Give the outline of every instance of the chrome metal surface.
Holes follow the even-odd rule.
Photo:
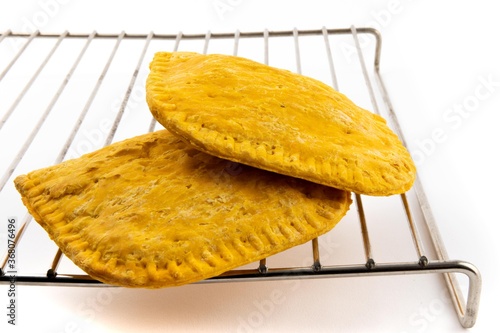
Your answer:
[[[350,37],[354,41],[356,56],[372,109],[388,118],[391,125],[402,141],[406,144],[399,122],[380,72],[381,34],[372,28],[360,28],[352,27],[345,29],[292,30],[278,31],[215,33],[209,31],[204,34],[157,34],[153,32],[146,34],[102,34],[95,32],[84,34],[65,32],[61,34],[51,34],[36,32],[29,34],[6,31],[0,35],[0,44],[12,38],[21,38],[24,42],[0,71],[0,80],[9,79],[9,73],[30,48],[33,42],[39,40],[56,41],[47,54],[43,56],[40,64],[33,72],[1,119],[0,132],[6,127],[32,87],[62,44],[69,40],[79,39],[85,41],[55,93],[16,153],[3,172],[0,185],[2,191],[16,173],[26,153],[31,146],[62,95],[67,92],[74,73],[91,46],[98,41],[108,41],[112,46],[109,53],[103,53],[104,65],[96,81],[92,81],[86,102],[75,121],[70,126],[68,137],[63,142],[54,164],[60,163],[66,158],[104,82],[110,74],[110,68],[116,64],[117,53],[123,41],[134,41],[143,42],[135,67],[129,79],[125,92],[103,145],[108,145],[113,141],[121,125],[142,65],[152,42],[168,40],[173,42],[173,51],[179,50],[179,44],[191,41],[202,41],[201,53],[209,53],[213,40],[227,40],[231,42],[229,54],[239,55],[243,39],[257,39],[262,41],[263,64],[270,64],[271,39],[290,38],[293,42],[292,54],[296,72],[302,73],[308,63],[302,60],[306,49],[300,48],[304,38],[318,37],[323,43],[318,43],[315,56],[320,57],[326,56],[325,72],[329,73],[332,86],[340,91],[336,64],[333,60],[335,48],[331,44],[331,37]],[[198,283],[204,283],[338,277],[348,278],[393,275],[424,274],[441,274],[444,278],[461,324],[465,327],[472,327],[476,319],[481,289],[481,277],[479,272],[472,264],[458,260],[450,260],[420,180],[418,177],[412,190],[418,204],[412,208],[408,193],[401,195],[401,202],[411,240],[416,256],[403,262],[392,262],[376,261],[365,208],[363,195],[354,195],[356,204],[365,262],[347,265],[343,264],[330,265],[323,262],[318,237],[312,241],[312,256],[309,266],[298,265],[293,267],[273,267],[266,258],[261,259],[255,269],[237,269]],[[73,286],[107,286],[85,275],[63,273],[59,265],[64,256],[58,249],[53,257],[47,258],[47,272],[27,275],[20,274],[15,277],[18,284]],[[30,226],[32,217],[27,213],[22,219],[14,241],[18,247]],[[372,72],[368,71],[367,60],[372,54],[367,54],[360,40],[361,36],[374,39]],[[8,252],[0,262],[0,283],[8,283],[12,277],[7,268]],[[457,273],[467,275],[469,282],[468,294],[465,300],[456,278]],[[148,125],[148,131],[154,131],[157,124],[153,118]],[[424,237],[430,238],[433,249],[426,248]],[[423,224],[416,221],[416,214],[423,215]],[[377,95],[384,101],[381,105],[377,102]]]

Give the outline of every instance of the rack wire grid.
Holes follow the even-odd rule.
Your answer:
[[[406,145],[402,129],[379,71],[381,51],[381,34],[372,28],[323,29],[303,30],[220,33],[188,34],[158,34],[151,32],[147,34],[102,34],[95,32],[88,34],[60,33],[16,33],[8,30],[0,35],[0,140],[1,144],[0,179],[1,214],[17,221],[17,233],[11,247],[0,260],[0,283],[9,283],[14,273],[17,284],[88,286],[108,286],[91,278],[67,260],[38,225],[23,207],[12,181],[16,175],[75,157],[122,139],[160,128],[147,109],[144,90],[144,81],[148,71],[146,59],[157,51],[193,51],[201,53],[223,53],[242,56],[317,78],[350,96],[356,103],[382,115]],[[312,257],[308,255],[308,263],[272,266],[273,256],[199,283],[313,278],[356,277],[437,273],[443,276],[462,327],[471,328],[476,320],[481,288],[481,277],[476,267],[468,262],[449,259],[421,182],[418,177],[411,190],[399,196],[377,198],[355,195],[354,207],[344,219],[355,221],[342,222],[328,234],[312,241]],[[342,252],[347,254],[347,262],[324,264],[341,255],[335,251],[340,237],[344,237],[344,224],[353,233],[348,242],[357,237],[360,244]],[[12,251],[26,264],[12,269],[7,264]],[[456,275],[468,277],[468,292],[465,300]],[[378,249],[381,260],[375,260],[376,244],[372,233],[386,235]],[[404,255],[406,259],[384,260],[384,248],[388,252]],[[399,235],[388,239],[388,231],[380,228],[391,228],[389,232]],[[391,226],[384,225],[380,220],[391,220]],[[379,208],[369,213],[370,204]],[[375,223],[369,233],[368,221]],[[321,259],[320,252],[327,253]]]

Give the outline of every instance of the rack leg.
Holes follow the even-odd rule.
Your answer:
[[[444,276],[449,292],[460,322],[464,328],[472,328],[476,322],[479,305],[482,283],[481,275],[477,268],[471,264],[464,262],[460,262],[460,272],[467,275],[469,282],[469,290],[468,292],[467,301],[465,302],[460,288],[456,280],[454,273],[445,273]]]

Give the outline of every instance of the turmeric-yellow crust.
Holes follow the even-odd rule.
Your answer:
[[[416,171],[410,155],[399,139],[390,129],[383,118],[357,106],[344,95],[319,81],[311,78],[268,66],[240,57],[213,54],[205,55],[189,52],[161,53],[155,55],[151,65],[146,87],[148,105],[155,118],[170,131],[204,152],[237,162],[361,194],[376,195],[390,195],[407,191],[414,182]]]
[[[122,141],[73,160],[17,177],[15,183],[24,203],[37,222],[44,228],[66,256],[91,276],[105,283],[129,287],[158,288],[185,284],[212,277],[234,268],[266,257],[312,239],[332,229],[346,213],[351,202],[350,193],[302,180],[232,163],[196,150],[165,130]]]

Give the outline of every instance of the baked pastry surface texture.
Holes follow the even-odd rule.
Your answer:
[[[188,52],[158,52],[152,61],[146,87],[147,102],[153,115],[162,125],[200,150],[222,158],[357,193],[371,195],[391,195],[405,192],[412,186],[416,173],[410,154],[383,118],[357,106],[344,95],[318,80],[258,63],[244,58],[217,54],[205,55]]]
[[[198,151],[167,131],[163,130],[122,141],[76,159],[20,176],[15,179],[15,185],[29,211],[35,219],[48,233],[65,255],[92,277],[106,283],[129,287],[159,288],[185,284],[219,275],[228,270],[263,258],[308,241],[332,229],[347,212],[351,203],[350,193],[329,187],[243,165],[236,168],[228,161]]]

